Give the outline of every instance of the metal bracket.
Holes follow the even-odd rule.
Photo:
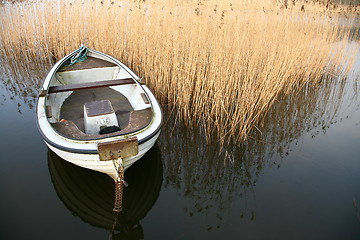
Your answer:
[[[150,102],[148,98],[145,93],[142,93],[140,94],[145,104],[150,104]]]
[[[97,145],[100,161],[106,161],[115,160],[120,158],[124,158],[134,156],[138,154],[138,141],[136,137],[132,138],[121,140],[114,141],[110,142],[100,143]]]
[[[47,93],[47,90],[41,89],[39,93],[39,97],[45,97]]]

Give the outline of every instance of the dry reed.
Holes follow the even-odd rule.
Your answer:
[[[295,145],[301,145],[309,135],[314,138],[325,133],[331,125],[341,121],[343,116],[355,109],[360,102],[357,89],[352,86],[359,79],[349,78],[347,82],[340,79],[325,79],[320,83],[315,84],[309,83],[295,95],[279,96],[280,101],[276,101],[263,120],[264,125],[261,129],[262,133],[256,132],[255,140],[251,138],[240,146],[228,144],[221,149],[215,144],[207,144],[199,132],[188,130],[185,125],[178,124],[175,130],[171,133],[171,128],[165,128],[159,138],[164,166],[164,184],[177,188],[184,197],[194,200],[197,204],[191,204],[201,209],[206,209],[206,206],[219,207],[219,215],[240,196],[248,198],[263,173],[273,167],[281,167],[286,160],[286,156],[291,153]]]
[[[269,109],[280,94],[289,94],[298,89],[308,82],[318,82],[326,75],[337,75],[341,70],[340,61],[344,56],[343,48],[333,51],[333,42],[339,42],[344,46],[350,32],[337,24],[334,16],[306,14],[299,9],[282,11],[271,7],[272,1],[242,1],[236,3],[212,0],[195,2],[190,0],[176,1],[135,2],[119,1],[59,1],[50,1],[7,4],[1,7],[0,45],[3,56],[33,59],[57,59],[83,44],[115,56],[127,64],[138,73],[153,90],[163,105],[169,106],[179,119],[186,122],[190,126],[197,125],[202,127],[208,140],[214,133],[219,136],[220,142],[231,141],[239,143],[246,139],[259,120]]]

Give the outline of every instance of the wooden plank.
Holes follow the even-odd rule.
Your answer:
[[[95,101],[87,102],[84,104],[84,108],[86,111],[86,116],[88,117],[92,117],[114,113],[114,111],[110,101],[106,99],[106,100]]]
[[[69,66],[63,66],[57,71],[59,72],[72,71],[77,70],[81,70],[97,68],[112,67],[116,67],[117,65],[111,62],[93,57],[88,57],[85,61],[81,62],[77,62],[76,64]]]
[[[94,82],[83,83],[67,85],[57,86],[53,86],[49,87],[48,93],[50,94],[53,93],[71,91],[94,88],[105,87],[113,86],[118,85],[132,84],[136,82],[131,78],[127,78],[125,79],[117,79],[109,80]]]
[[[52,118],[52,110],[51,106],[45,106],[45,111],[47,118]]]

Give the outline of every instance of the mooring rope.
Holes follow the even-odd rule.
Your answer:
[[[88,48],[84,45],[80,45],[82,46],[77,50],[77,53],[68,60],[64,66],[71,66],[78,62],[81,62],[87,59]]]

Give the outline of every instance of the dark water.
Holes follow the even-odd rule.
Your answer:
[[[252,134],[252,139],[240,146],[225,145],[221,150],[216,144],[206,145],[202,136],[196,131],[188,129],[180,124],[173,126],[170,121],[164,127],[158,143],[144,158],[126,172],[126,179],[129,183],[124,200],[124,213],[116,218],[112,212],[113,196],[113,184],[110,177],[74,166],[64,161],[48,150],[37,130],[35,122],[35,106],[37,90],[50,65],[33,64],[27,67],[23,64],[5,61],[1,61],[0,78],[0,129],[1,141],[0,145],[1,159],[0,163],[1,223],[0,239],[110,239],[224,239],[360,239],[360,98],[359,94],[360,80],[360,58],[358,57],[352,74],[346,79],[339,78],[327,79],[318,86],[307,86],[300,92],[280,99],[264,119],[259,129]]]

